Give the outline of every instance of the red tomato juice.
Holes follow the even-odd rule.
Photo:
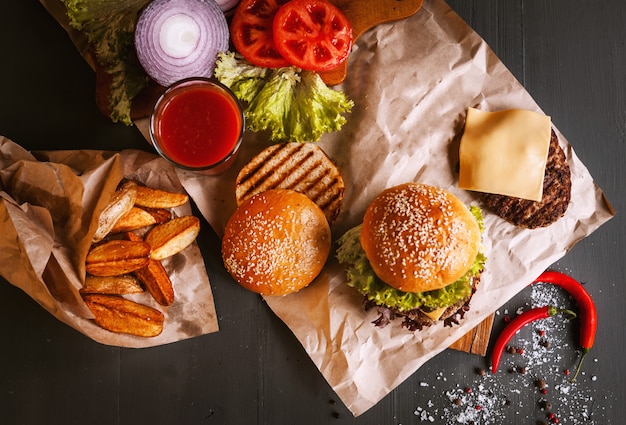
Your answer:
[[[217,88],[202,86],[182,89],[164,105],[156,129],[159,141],[159,146],[163,154],[180,165],[191,168],[198,168],[207,167],[220,162],[231,154],[241,135],[242,119],[239,107],[228,95]]]

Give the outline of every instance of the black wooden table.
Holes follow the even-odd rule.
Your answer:
[[[600,322],[596,344],[583,365],[583,374],[572,384],[567,373],[577,360],[575,325],[551,324],[544,329],[530,328],[519,334],[515,343],[525,354],[505,356],[507,364],[496,376],[480,373],[489,366],[485,358],[448,349],[434,358],[369,411],[355,419],[331,390],[291,332],[257,296],[245,292],[230,280],[219,261],[217,236],[206,225],[198,240],[211,278],[221,332],[161,347],[137,350],[99,345],[54,318],[22,292],[0,278],[0,422],[8,424],[378,424],[457,423],[530,424],[550,421],[550,410],[562,424],[622,424],[626,415],[626,385],[621,360],[626,349],[624,263],[626,223],[619,212],[626,210],[624,163],[626,159],[626,12],[621,1],[453,0],[449,4],[483,37],[565,135],[617,211],[617,216],[576,246],[553,267],[584,281],[597,304]],[[0,133],[29,149],[94,148],[98,149],[149,148],[137,129],[113,124],[96,109],[93,90],[95,78],[64,32],[38,1],[6,1],[0,8]],[[494,332],[500,331],[507,317],[539,301],[533,290],[524,291],[497,311]],[[547,349],[537,336],[542,329],[551,347]],[[545,394],[534,384],[540,378],[547,383]]]

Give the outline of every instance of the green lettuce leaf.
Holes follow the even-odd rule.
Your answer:
[[[354,104],[343,92],[328,87],[317,73],[302,70],[293,66],[274,69],[257,67],[249,63],[240,55],[233,52],[219,53],[215,71],[215,77],[234,92],[238,99],[247,104],[244,110],[248,130],[257,132],[269,131],[271,141],[317,142],[324,134],[340,130],[346,122],[344,114],[350,112]]]
[[[111,119],[115,122],[121,122],[128,125],[132,124],[130,113],[132,100],[147,84],[149,79],[137,60],[134,49],[134,31],[139,12],[151,0],[61,0],[66,7],[69,20],[72,27],[84,33],[93,51],[98,62],[112,78],[108,102],[111,113]]]
[[[258,67],[246,61],[239,55],[232,52],[220,52],[218,56],[214,73],[217,79],[232,90],[241,101],[245,102],[249,102],[253,100],[263,87],[271,72],[269,68]]]

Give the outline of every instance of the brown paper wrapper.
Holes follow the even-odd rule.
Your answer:
[[[455,169],[458,159],[458,144],[467,108],[471,106],[490,111],[518,108],[542,112],[540,108],[484,41],[441,0],[426,0],[421,10],[408,19],[378,26],[361,36],[355,45],[349,60],[347,79],[336,88],[344,90],[356,103],[343,131],[323,137],[320,145],[339,167],[347,186],[342,211],[332,229],[335,239],[349,228],[359,223],[368,204],[384,188],[410,181],[415,181],[442,187],[452,192],[468,204],[480,204],[475,194],[458,189]],[[378,314],[363,311],[361,296],[345,284],[345,269],[331,256],[322,274],[304,291],[284,297],[265,297],[267,304],[292,330],[324,377],[355,416],[364,413],[411,375],[422,365],[478,325],[580,241],[612,217],[614,212],[565,137],[555,128],[572,171],[572,200],[566,215],[548,228],[529,230],[518,228],[485,211],[486,230],[483,236],[488,258],[486,269],[469,311],[459,326],[448,328],[438,325],[412,334],[395,322],[383,329],[374,328],[371,322]],[[235,208],[234,183],[238,170],[254,155],[268,145],[266,134],[246,134],[241,153],[232,169],[219,177],[205,177],[179,171],[180,180],[218,234],[222,234],[225,224]],[[146,137],[147,121],[141,119],[136,125]]]
[[[174,303],[167,307],[159,306],[147,292],[127,297],[162,311],[165,316],[164,331],[156,337],[146,338],[109,332],[95,324],[78,291],[82,286],[85,274],[85,259],[97,226],[97,218],[121,180],[127,177],[152,187],[179,192],[184,191],[173,168],[160,157],[132,149],[118,153],[97,151],[62,151],[29,153],[8,139],[0,137],[0,176],[1,182],[0,231],[3,235],[0,247],[6,259],[0,267],[0,275],[24,291],[57,318],[98,342],[110,345],[139,348],[163,344],[218,331],[214,302],[209,280],[199,248],[194,244],[175,256],[162,261],[173,283],[175,294]],[[176,216],[191,214],[191,206],[187,204],[174,210]]]
[[[468,204],[480,204],[476,194],[457,189],[458,144],[467,108],[471,106],[491,111],[518,108],[542,112],[540,108],[483,40],[441,0],[429,0],[413,18],[378,26],[360,38],[351,54],[347,78],[340,87],[357,103],[344,129],[323,139],[319,144],[339,167],[346,183],[346,192],[341,214],[332,228],[335,240],[347,229],[359,223],[369,202],[385,188],[409,181],[415,181],[442,187],[452,192]],[[586,236],[612,217],[613,211],[564,136],[556,130],[572,171],[572,201],[565,216],[548,228],[529,230],[517,228],[484,210],[486,230],[483,236],[488,260],[480,286],[461,325],[451,328],[438,325],[413,334],[394,322],[383,329],[376,328],[370,323],[378,317],[376,311],[364,312],[361,296],[345,284],[345,269],[331,256],[324,271],[313,284],[301,292],[284,297],[265,297],[267,304],[290,328],[333,389],[354,415],[361,415],[414,373],[419,367],[477,326]],[[198,201],[201,211],[220,235],[235,206],[233,182],[240,167],[267,144],[262,135],[247,135],[238,163],[226,174],[201,186],[207,202]],[[201,195],[188,186],[195,197]],[[145,133],[145,124],[137,124]],[[184,184],[194,180],[189,175]]]

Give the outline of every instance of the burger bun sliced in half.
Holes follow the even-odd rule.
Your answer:
[[[310,143],[285,142],[269,146],[254,157],[241,169],[236,180],[236,199],[238,205],[253,195],[269,189],[290,189],[305,194],[319,206],[325,214],[330,226],[335,221],[340,211],[345,189],[344,182],[338,168],[318,145]]]
[[[428,185],[415,183],[406,183],[385,190],[373,200],[366,210],[362,224],[350,230],[340,238],[337,256],[340,262],[351,265],[347,271],[349,285],[354,287],[365,296],[367,306],[377,306],[381,315],[375,322],[379,326],[384,326],[398,315],[404,317],[403,325],[413,331],[443,320],[448,325],[457,322],[469,308],[469,302],[478,284],[485,260],[481,235],[483,229],[482,216],[478,207],[468,208],[462,201],[448,191]]]
[[[329,255],[331,246],[331,231],[327,220],[322,210],[306,195],[289,189],[270,189],[257,194],[245,200],[236,210],[227,223],[222,243],[222,256],[225,267],[238,284],[249,290],[264,295],[285,295],[296,292],[307,286],[316,278],[323,268]]]

